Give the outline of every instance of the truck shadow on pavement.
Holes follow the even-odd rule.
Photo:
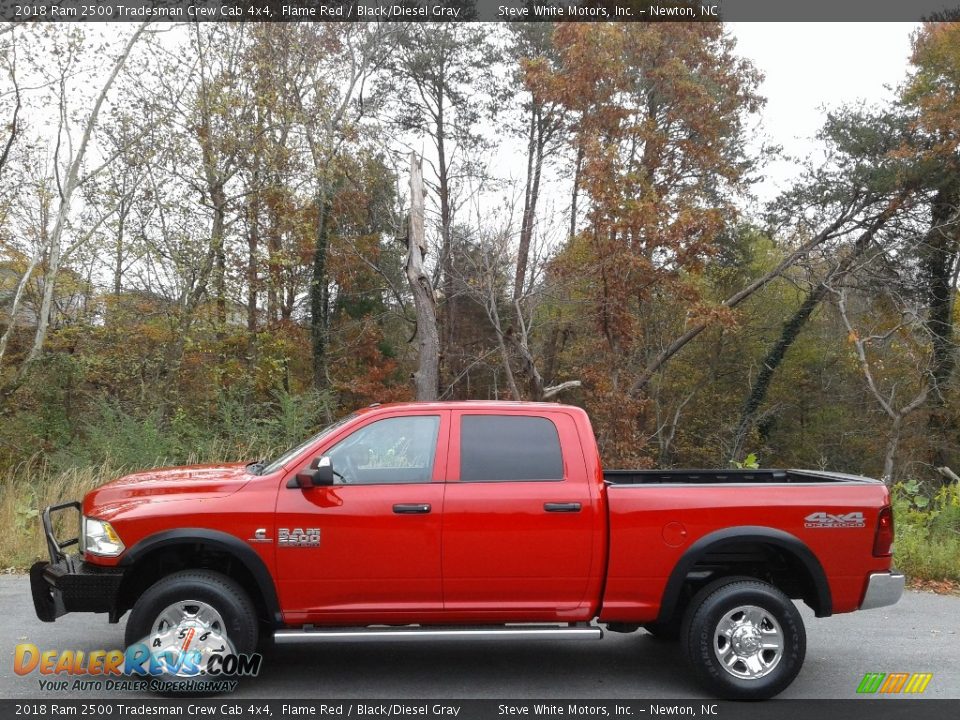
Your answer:
[[[339,698],[529,698],[705,697],[692,681],[677,644],[659,642],[641,631],[627,635],[608,634],[603,640],[591,642],[523,641],[389,644],[335,643],[271,648],[266,655],[260,677],[254,682],[243,682],[236,695],[316,698],[318,694]]]

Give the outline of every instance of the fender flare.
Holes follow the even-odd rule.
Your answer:
[[[709,533],[695,541],[682,555],[670,575],[662,596],[657,621],[666,623],[671,619],[687,576],[697,562],[705,556],[707,552],[740,542],[753,542],[771,545],[785,551],[800,561],[814,583],[816,602],[814,610],[817,617],[826,617],[832,615],[832,601],[829,583],[820,561],[805,543],[795,536],[779,529],[762,526],[736,526]]]
[[[281,625],[283,621],[275,585],[272,575],[261,557],[248,545],[234,535],[204,528],[179,528],[159,532],[142,539],[126,551],[118,566],[125,569],[133,567],[143,557],[153,551],[166,547],[181,545],[200,544],[228,553],[237,559],[251,575],[263,599],[268,615],[276,625]]]

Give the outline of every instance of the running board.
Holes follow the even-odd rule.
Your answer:
[[[576,627],[509,626],[503,627],[453,628],[431,627],[407,627],[389,628],[277,630],[274,634],[275,644],[294,644],[304,642],[324,642],[347,641],[376,642],[407,641],[462,640],[478,639],[483,640],[517,639],[532,640],[543,638],[575,640],[600,640],[603,635],[602,628],[594,626]]]

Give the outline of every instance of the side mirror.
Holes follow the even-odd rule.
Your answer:
[[[326,456],[315,458],[311,461],[309,468],[297,474],[296,479],[297,486],[301,488],[307,488],[321,486],[329,486],[334,484],[334,474],[331,459]]]

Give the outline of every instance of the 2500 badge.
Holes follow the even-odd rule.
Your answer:
[[[284,547],[314,547],[320,545],[321,532],[319,528],[308,528],[304,529],[298,528],[291,529],[283,528],[279,528],[278,533],[278,545]]]

